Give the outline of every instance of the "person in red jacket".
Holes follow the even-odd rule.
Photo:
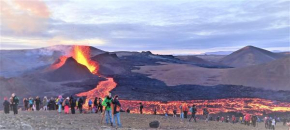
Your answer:
[[[250,124],[251,116],[248,112],[245,116],[245,124],[249,126]]]
[[[236,118],[233,114],[232,116],[232,123],[234,124],[236,122]]]
[[[187,104],[185,102],[184,104],[183,102],[182,107],[184,114],[184,118],[187,118],[187,114],[189,109]]]

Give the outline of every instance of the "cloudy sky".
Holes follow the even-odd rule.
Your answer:
[[[232,51],[247,45],[251,45],[271,50],[289,51],[290,48],[289,35],[290,4],[288,0],[180,0],[122,0],[117,0],[113,1],[107,0],[49,0],[45,1],[37,0],[1,0],[1,49],[22,49],[42,47],[61,44],[79,44],[90,45],[108,51],[136,51],[149,50],[155,53],[166,54],[193,54],[216,51]]]

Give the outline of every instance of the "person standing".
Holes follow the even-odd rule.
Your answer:
[[[173,117],[177,117],[177,112],[176,107],[174,107],[173,112]]]
[[[118,99],[118,95],[116,95],[113,100],[114,108],[113,107],[114,111],[113,110],[114,117],[113,122],[113,126],[115,126],[115,121],[117,118],[118,127],[121,128],[122,126],[120,119],[120,115],[121,105]]]
[[[126,112],[129,113],[130,113],[130,108],[127,108]]]
[[[192,118],[193,118],[196,123],[196,111],[197,113],[196,105],[193,105],[190,111],[192,114],[191,118],[189,119],[189,123],[190,122]]]
[[[9,110],[10,104],[7,99],[7,97],[5,97],[4,100],[3,104],[4,108],[4,112],[5,114],[9,114]]]
[[[48,100],[46,96],[43,98],[43,103],[42,101],[43,105],[43,110],[46,111],[47,111],[48,106],[47,108],[48,104]]]
[[[157,113],[157,109],[158,108],[154,107],[154,115],[158,114]]]
[[[255,128],[257,124],[257,119],[258,119],[256,115],[253,115],[251,121],[252,119],[252,123]]]
[[[106,122],[108,126],[109,122],[111,123],[111,126],[113,126],[112,111],[111,105],[112,103],[112,99],[110,95],[108,95],[104,100],[102,103],[102,106],[105,106],[105,112]]]
[[[73,97],[73,96],[70,97],[70,101],[71,113],[74,114],[75,114],[76,101]]]
[[[26,111],[28,111],[28,102],[29,102],[27,98],[25,98],[23,99],[24,109]]]
[[[219,123],[220,117],[219,115],[216,119],[217,123],[218,121]]]
[[[96,114],[98,111],[98,97],[95,97],[93,104],[94,104],[93,108]]]
[[[36,110],[39,111],[40,109],[40,105],[41,101],[39,97],[37,96],[35,100]]]
[[[61,95],[59,95],[57,105],[58,103],[58,112],[61,113],[63,101],[63,99]]]
[[[102,114],[103,111],[102,100],[103,99],[99,98],[98,107],[98,112],[99,110]]]
[[[82,97],[80,97],[78,103],[78,108],[80,113],[82,113],[83,100]]]
[[[165,117],[168,117],[168,110],[166,108],[165,113]]]
[[[49,108],[49,110],[55,110],[55,105],[56,107],[55,103],[56,105],[54,98],[52,96],[48,104]]]
[[[203,110],[203,114],[205,117],[205,122],[208,122],[209,116],[209,110],[208,112],[207,105]]]
[[[185,103],[184,102],[182,106],[184,114],[184,118],[187,118],[188,109],[188,105]]]
[[[271,129],[275,130],[276,121],[273,117],[271,124]]]
[[[140,112],[140,114],[143,114],[143,105],[140,101],[139,105],[140,104],[139,108]]]
[[[236,118],[233,114],[232,116],[232,123],[234,124],[236,122]]]
[[[10,100],[9,104],[10,102],[10,110],[13,111],[13,97],[11,95]]]
[[[182,108],[182,104],[179,106],[180,110],[180,118],[183,119],[184,117],[183,109]]]
[[[89,110],[90,114],[92,111],[92,105],[93,103],[91,99],[90,98],[88,102]]]
[[[14,92],[12,95],[12,100],[13,98],[12,102],[14,115],[18,114],[18,109],[19,99],[15,94]]]
[[[29,110],[32,111],[32,106],[33,108],[34,101],[32,97],[30,97],[29,100]]]
[[[64,106],[64,112],[65,114],[69,114],[69,108],[70,102],[69,101],[69,97],[67,97],[63,102],[62,106]]]

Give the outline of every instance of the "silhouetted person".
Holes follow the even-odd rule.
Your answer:
[[[75,114],[76,101],[73,97],[73,96],[70,97],[70,101],[71,113],[74,114]]]
[[[3,104],[4,108],[4,112],[5,114],[9,114],[9,110],[10,104],[6,97],[5,96]]]
[[[252,123],[255,128],[256,126],[257,120],[257,116],[255,115],[253,115],[252,118]]]
[[[28,108],[28,104],[29,102],[27,98],[24,98],[23,101],[24,106],[24,110],[26,110],[27,112]]]
[[[139,105],[140,104],[139,108],[140,112],[140,114],[143,114],[143,105],[140,101]]]
[[[49,110],[55,110],[56,108],[56,103],[53,97],[52,96],[48,104]]]
[[[173,117],[177,117],[177,110],[178,109],[174,108],[173,113]]]
[[[93,102],[93,106],[94,104],[93,108],[95,111],[96,114],[98,111],[98,97],[95,97],[94,101]]]
[[[208,112],[207,105],[203,110],[203,115],[205,116],[206,120],[204,121],[208,122],[209,118],[209,110]]]
[[[125,111],[128,113],[130,113],[130,109],[129,108]]]
[[[193,105],[190,111],[191,111],[192,115],[190,119],[188,120],[191,121],[192,117],[196,123],[196,114],[197,110],[195,105]]]
[[[12,102],[14,115],[17,114],[18,114],[18,109],[19,99],[15,94],[14,92],[12,95]]]
[[[184,114],[184,118],[187,118],[188,109],[188,105],[185,103],[183,103],[182,106],[183,112]]]
[[[83,100],[82,97],[80,97],[78,103],[78,108],[80,113],[82,113]]]
[[[157,113],[157,109],[158,108],[154,107],[154,115],[158,114]]]
[[[112,117],[114,117],[113,121],[113,125],[116,126],[115,122],[116,118],[117,120],[118,127],[122,127],[122,125],[120,119],[120,115],[121,105],[118,99],[118,95],[117,94],[114,98],[112,104],[113,102],[113,108],[114,106],[113,111],[114,116]]]
[[[39,111],[40,109],[40,105],[41,101],[39,97],[37,96],[35,100],[36,110]]]
[[[103,111],[102,100],[103,99],[99,98],[98,106],[98,110],[102,113]]]

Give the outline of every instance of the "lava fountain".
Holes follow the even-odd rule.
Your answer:
[[[90,71],[91,73],[96,74],[97,74],[99,68],[97,63],[91,60],[90,59],[90,47],[88,46],[76,46],[78,45],[74,46],[72,54],[73,58],[79,63],[86,66]]]
[[[107,95],[108,95],[111,90],[115,88],[117,84],[114,82],[113,78],[106,78],[106,80],[105,81],[101,81],[95,88],[87,92],[85,92],[77,94],[77,96],[85,96],[87,99],[84,105],[84,108],[87,108],[89,99],[93,99],[92,100],[96,97],[100,97],[103,98]],[[90,47],[88,46],[74,46],[72,53],[73,58],[79,63],[86,66],[90,71],[92,73],[97,75],[99,67],[98,64],[90,59]]]

